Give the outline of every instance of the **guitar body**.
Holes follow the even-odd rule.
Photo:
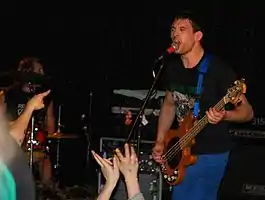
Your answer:
[[[168,184],[173,185],[179,184],[183,179],[185,175],[185,168],[190,165],[194,164],[196,161],[196,156],[191,155],[191,146],[195,144],[195,140],[193,139],[184,147],[181,146],[181,142],[177,147],[176,149],[176,144],[178,144],[180,140],[181,139],[185,139],[185,135],[187,139],[187,133],[194,125],[195,121],[192,112],[185,117],[183,121],[180,125],[178,129],[174,130],[169,130],[169,131],[165,136],[164,144],[165,146],[163,159],[163,163],[161,166],[161,170],[165,180],[166,180]],[[173,152],[171,148],[174,146],[174,150]],[[178,152],[176,150],[177,148]]]

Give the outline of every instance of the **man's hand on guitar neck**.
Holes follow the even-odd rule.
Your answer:
[[[162,163],[162,161],[161,157],[163,153],[164,149],[164,142],[162,141],[156,141],[155,145],[153,149],[152,156],[154,160],[158,163]]]
[[[206,112],[206,113],[209,123],[214,124],[216,124],[223,120],[226,114],[226,111],[225,110],[217,111],[216,109],[212,108],[211,108],[207,111]]]

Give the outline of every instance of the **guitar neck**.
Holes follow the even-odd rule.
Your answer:
[[[189,144],[200,132],[208,123],[208,119],[206,115],[205,115],[187,132],[187,133],[184,140],[181,142],[181,146],[182,148],[187,146],[187,144]],[[220,111],[223,107],[224,109],[225,104],[224,99],[222,99],[213,107],[218,111]]]

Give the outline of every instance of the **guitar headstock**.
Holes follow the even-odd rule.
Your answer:
[[[245,79],[240,79],[235,81],[233,86],[228,89],[227,93],[224,98],[224,102],[227,103],[237,104],[240,100],[239,98],[241,94],[245,94],[247,88],[245,83]]]

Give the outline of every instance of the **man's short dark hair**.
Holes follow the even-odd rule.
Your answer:
[[[190,21],[193,29],[195,31],[193,32],[202,31],[202,27],[199,17],[194,14],[193,12],[186,10],[179,12],[175,15],[174,20],[185,19]]]

